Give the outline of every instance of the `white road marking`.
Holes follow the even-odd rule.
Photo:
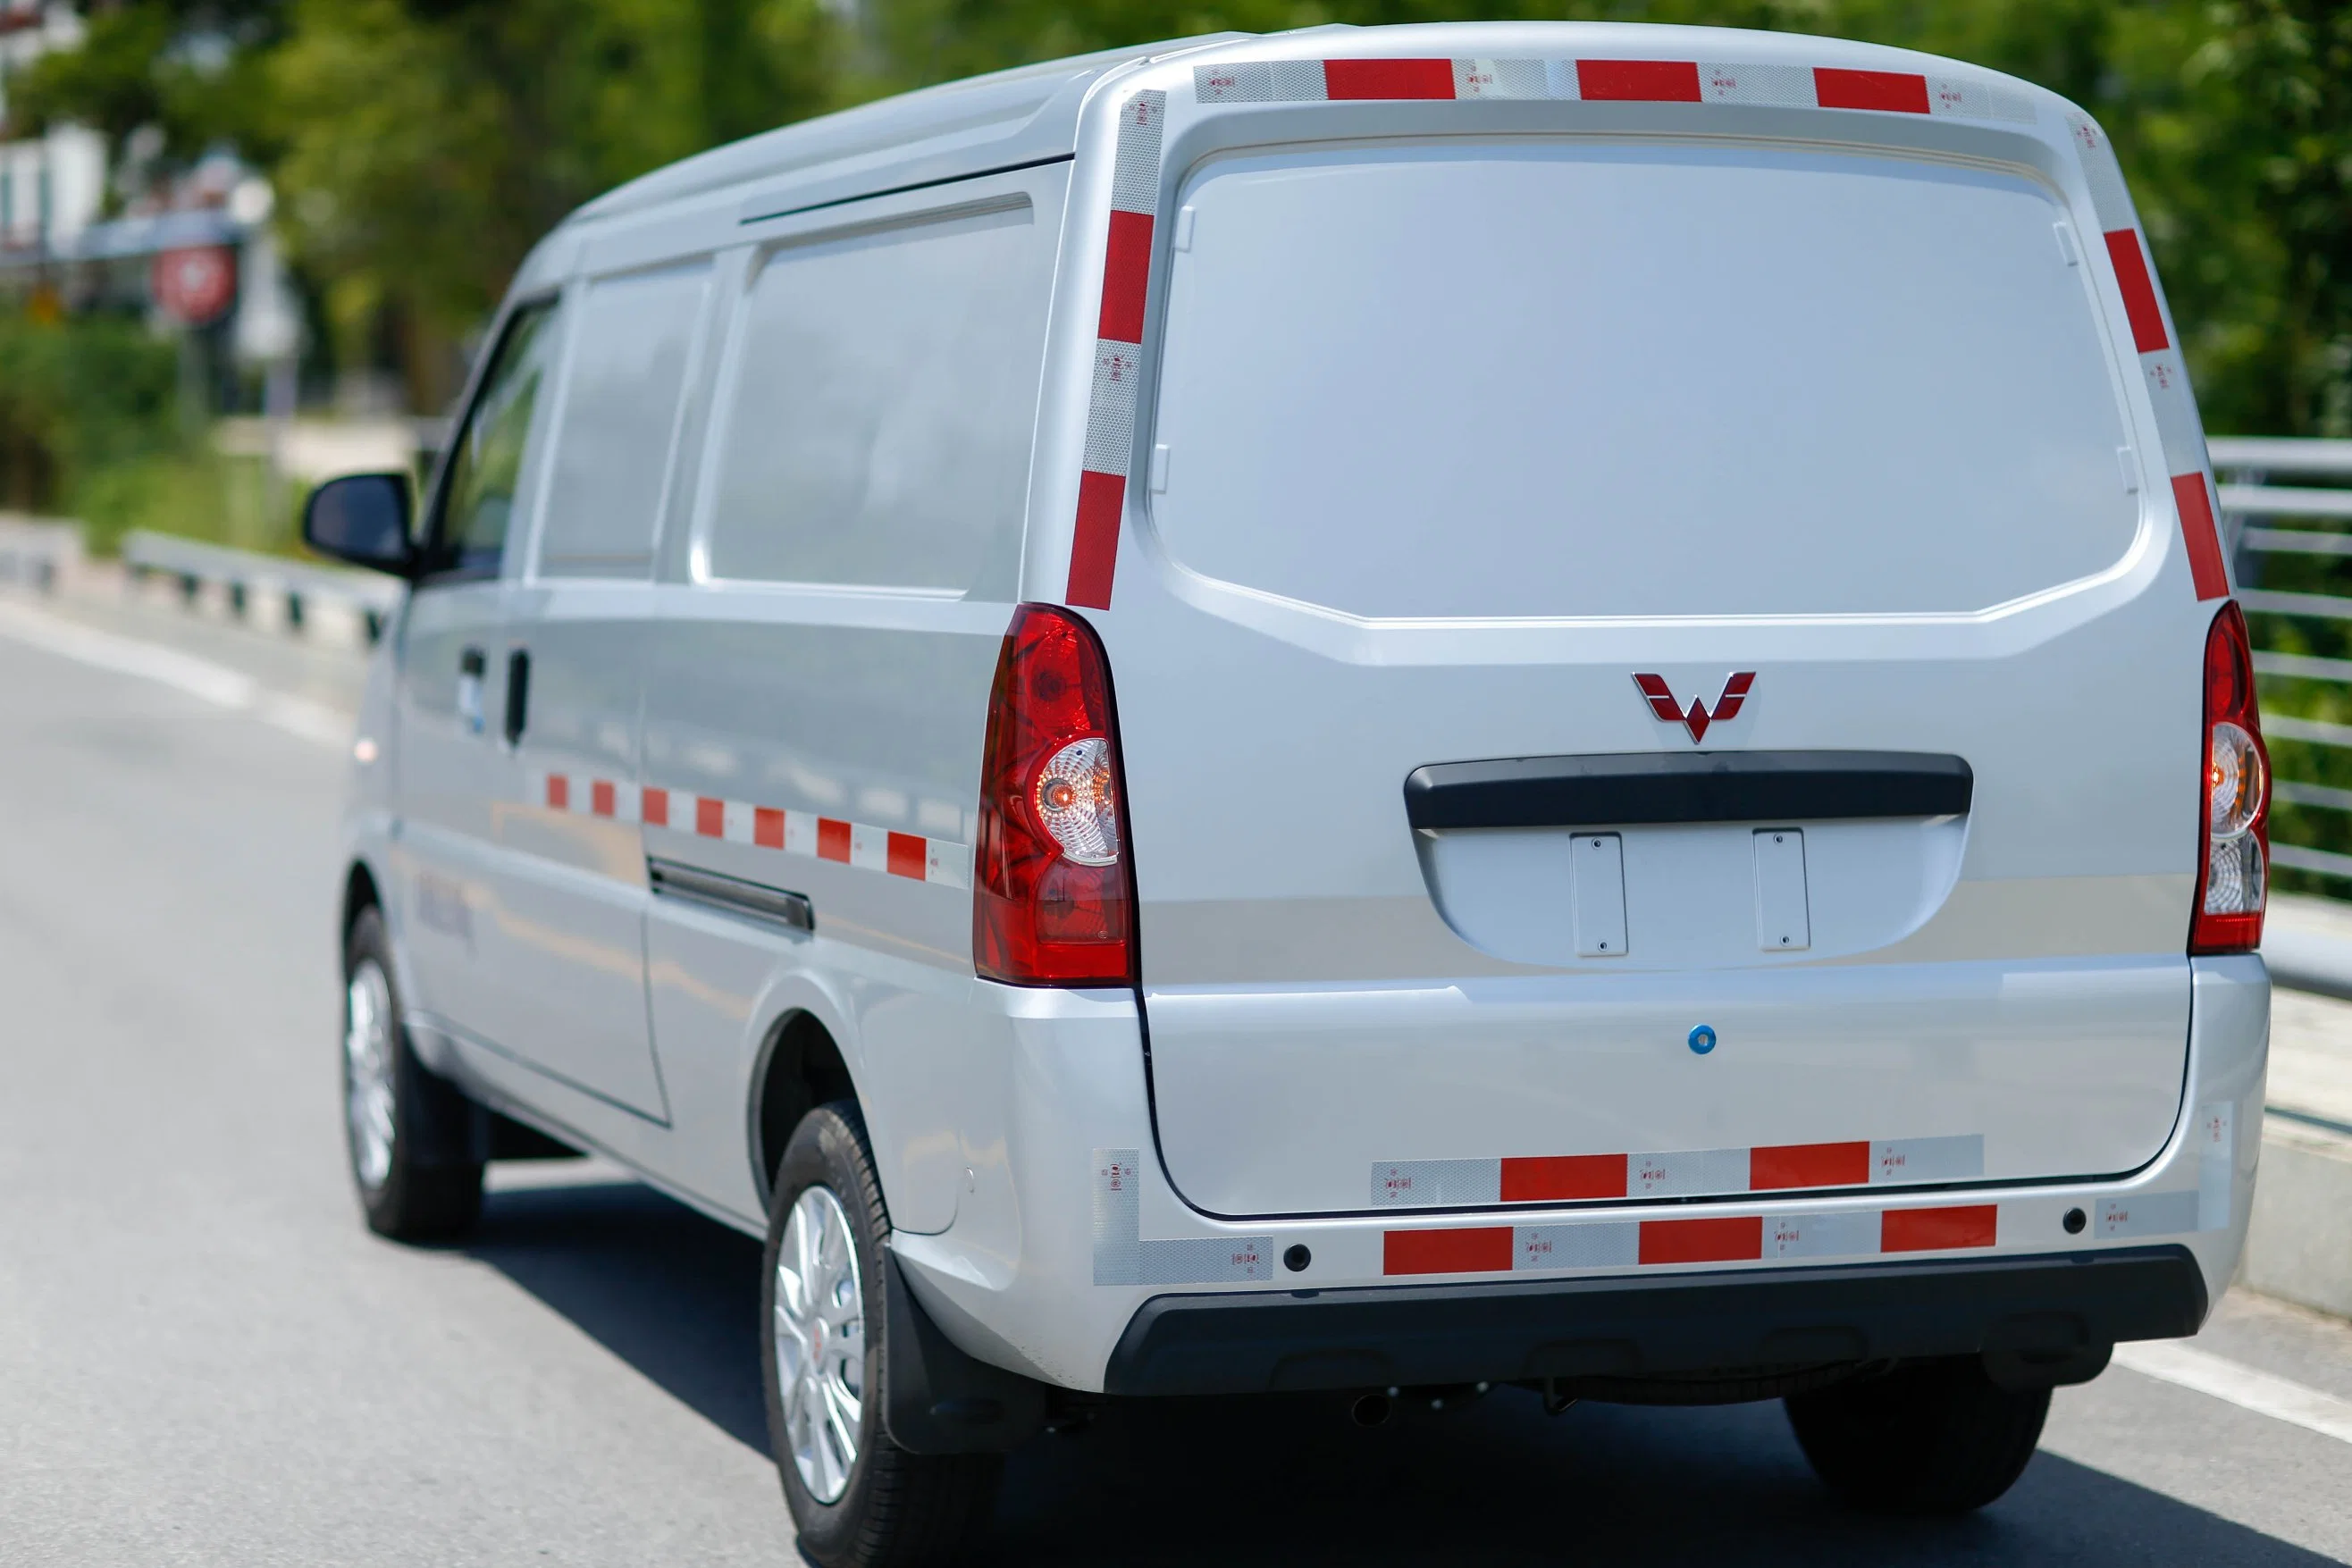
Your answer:
[[[2177,1341],[2149,1341],[2117,1344],[2113,1363],[2142,1375],[2165,1381],[2347,1443],[2352,1443],[2352,1402]]]
[[[250,713],[276,727],[312,742],[340,748],[349,741],[352,721],[331,706],[306,698],[268,691],[251,676],[219,664],[159,644],[86,626],[26,604],[0,600],[0,633],[26,644],[84,664],[154,682],[222,708]]]

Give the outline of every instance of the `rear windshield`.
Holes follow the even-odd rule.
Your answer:
[[[2053,193],[2024,175],[1904,157],[1739,147],[1536,141],[1318,151],[1217,160],[1189,182],[1171,260],[1156,442],[1153,521],[1172,557],[1204,575],[1366,617],[1633,616],[1974,611],[2101,570],[2123,555],[2137,527],[2137,478],[2078,244]]]

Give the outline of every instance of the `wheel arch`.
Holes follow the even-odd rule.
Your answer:
[[[810,1108],[844,1098],[863,1105],[838,1040],[814,1012],[803,1007],[785,1010],[769,1029],[751,1078],[753,1092],[747,1107],[747,1129],[753,1179],[762,1212],[772,1203],[773,1176],[792,1134]]]
[[[353,926],[362,910],[374,908],[384,914],[381,885],[373,870],[364,860],[355,859],[347,868],[344,878],[338,930],[341,938],[346,946]]]

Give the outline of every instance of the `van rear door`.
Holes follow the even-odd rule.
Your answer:
[[[1167,235],[1146,482],[1132,486],[1115,608],[1097,617],[1115,670],[1136,862],[1151,1083],[1165,1170],[1196,1207],[1234,1217],[2117,1173],[2154,1157],[2174,1124],[2185,1064],[2202,624],[2097,223],[2042,171],[1969,156],[1701,137],[1512,136],[1283,146],[1207,157],[1184,174]]]

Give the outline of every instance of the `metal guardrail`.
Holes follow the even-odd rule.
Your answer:
[[[231,612],[242,617],[261,596],[277,597],[282,604],[288,626],[301,628],[308,606],[335,602],[357,614],[372,645],[407,591],[399,580],[372,573],[317,566],[164,534],[138,530],[124,537],[122,560],[135,578],[163,576],[177,580],[184,598],[193,601],[205,584],[217,584],[225,591]]]
[[[2336,529],[2352,519],[2352,488],[2272,484],[2276,476],[2352,482],[2352,441],[2281,438],[2220,438],[2210,442],[2227,538],[2233,538],[2235,551],[2258,556],[2301,556],[2352,559],[2352,533]],[[2352,622],[2352,597],[2242,585],[2237,596],[2246,610],[2305,620]],[[2257,674],[2352,685],[2352,661],[2258,648],[2253,656]],[[2352,751],[2352,725],[2280,714],[2265,708],[2263,724],[2268,737]],[[2276,865],[2352,882],[2352,855],[2302,844],[2273,841],[2272,854]],[[2279,802],[2352,813],[2352,789],[2302,780],[2278,779],[2273,786]],[[2249,524],[2256,519],[2308,523],[2284,528]]]
[[[45,592],[53,591],[79,569],[83,557],[83,541],[79,525],[65,521],[0,513],[0,582],[27,583]]]

